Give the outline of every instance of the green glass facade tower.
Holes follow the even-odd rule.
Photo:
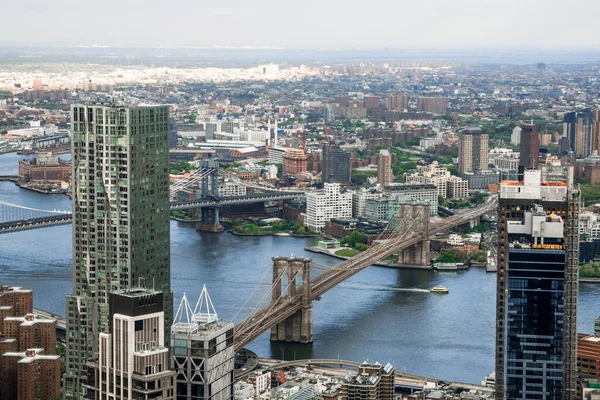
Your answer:
[[[167,106],[151,106],[129,107],[98,105],[75,105],[71,108],[72,142],[73,256],[73,293],[67,297],[67,356],[65,386],[67,398],[81,398],[86,377],[86,362],[93,359],[98,351],[97,346],[99,332],[109,332],[109,292],[133,287],[151,287],[164,294],[165,332],[169,332],[172,321],[172,294],[170,288],[169,193],[169,112]],[[170,340],[166,337],[166,347]]]

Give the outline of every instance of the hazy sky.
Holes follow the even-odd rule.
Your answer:
[[[286,0],[135,0],[0,0],[0,45],[55,45],[59,46],[92,45],[135,47],[177,46],[195,47],[216,46],[267,46],[293,48],[334,48],[338,49],[448,47],[545,47],[556,48],[600,46],[600,0],[317,0],[290,1]]]

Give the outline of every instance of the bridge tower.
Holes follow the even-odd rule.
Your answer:
[[[399,252],[398,257],[398,263],[408,265],[429,265],[430,261],[429,219],[429,205],[399,204],[398,219],[402,224],[399,228],[397,234],[401,235],[409,231],[422,231],[423,240]]]
[[[312,343],[313,339],[312,303],[311,296],[310,266],[312,259],[308,258],[296,258],[293,254],[289,257],[273,257],[273,281],[272,302],[283,301],[300,296],[301,298],[302,308],[290,317],[271,328],[271,341],[281,341],[301,343]],[[286,293],[282,295],[282,288],[288,287]]]
[[[211,169],[210,173],[203,175],[201,182],[201,190],[199,198],[204,199],[216,199],[219,197],[218,186],[218,163],[213,159],[202,160],[201,168]],[[219,215],[220,211],[219,207],[201,208],[201,221],[196,226],[196,230],[212,232],[223,232],[224,228],[220,223]]]

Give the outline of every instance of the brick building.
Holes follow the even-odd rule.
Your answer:
[[[32,290],[28,290],[17,287],[0,286],[0,333],[4,333],[4,319],[7,317],[14,317],[23,316],[33,312],[33,295]]]
[[[56,333],[55,320],[37,317],[32,314],[33,309],[32,304],[33,294],[31,290],[26,290],[19,287],[0,286],[0,399],[23,400],[46,399],[59,399],[61,395],[60,388],[60,357],[56,354]]]
[[[283,173],[286,175],[295,175],[299,173],[307,171],[307,157],[303,150],[290,148],[285,151],[283,159]]]
[[[54,181],[58,182],[63,181],[69,181],[71,174],[71,167],[68,162],[52,156],[44,156],[31,159],[32,160],[19,160],[19,179],[26,181]]]
[[[60,378],[60,356],[43,354],[43,349],[39,348],[34,348],[21,352],[7,352],[3,354],[1,365],[2,367],[0,377],[2,380],[2,385],[0,385],[0,396],[4,399],[18,400],[57,399],[61,399]]]
[[[4,329],[3,334],[8,338],[14,338],[17,342],[17,351],[23,351],[32,348],[40,348],[45,349],[45,354],[55,354],[56,334],[55,319],[37,317],[33,314],[26,314],[25,316],[17,317],[6,317],[4,320]]]

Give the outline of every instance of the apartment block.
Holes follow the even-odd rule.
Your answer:
[[[352,192],[341,193],[341,188],[339,183],[325,183],[323,189],[307,192],[306,196],[307,200],[307,213],[305,221],[305,225],[310,229],[318,232],[323,230],[326,223],[333,218],[348,219],[352,217]]]
[[[24,351],[14,351],[6,352],[1,356],[0,369],[0,398],[8,400],[21,400],[60,399],[62,396],[60,384],[61,373],[60,372],[60,356],[44,354],[44,349],[40,348],[32,348]]]
[[[459,136],[458,169],[460,174],[480,170],[488,170],[489,160],[488,158],[489,154],[489,139],[488,134],[484,133],[479,127],[469,127]]]
[[[175,399],[173,382],[175,373],[169,369],[169,348],[164,346],[165,336],[164,323],[163,294],[150,289],[133,288],[114,292],[109,294],[110,316],[110,333],[101,332],[99,336],[98,355],[95,359],[87,362],[87,381],[84,386],[88,390],[87,398],[97,400],[112,399],[116,400],[137,399]]]

